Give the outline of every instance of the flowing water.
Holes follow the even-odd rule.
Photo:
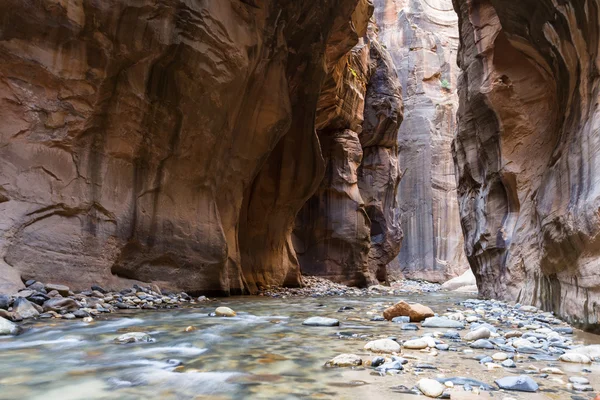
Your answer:
[[[495,378],[521,372],[528,365],[549,366],[548,362],[525,362],[514,371],[489,371],[462,351],[441,353],[437,356],[417,351],[404,353],[436,366],[438,370],[424,370],[422,375],[406,372],[396,376],[378,376],[371,368],[345,369],[324,368],[323,363],[341,353],[353,353],[370,357],[362,348],[369,339],[390,336],[406,339],[434,330],[423,329],[419,332],[401,331],[398,324],[370,321],[372,311],[378,313],[399,297],[346,297],[277,299],[256,297],[237,297],[177,310],[112,314],[109,318],[89,323],[62,320],[30,322],[26,332],[15,338],[0,338],[0,399],[249,399],[417,399],[417,395],[406,393],[421,377],[466,376],[492,384]],[[542,379],[534,376],[540,387],[540,392],[533,394],[511,393],[511,397],[519,399],[593,399],[593,394],[572,392],[550,378]],[[439,292],[430,294],[408,295],[402,299],[428,304],[437,312],[442,312],[469,296],[460,294]],[[600,388],[600,365],[586,366],[554,362],[569,375],[581,375],[582,367],[591,368],[593,373],[585,375],[596,388]],[[113,339],[124,332],[145,331],[155,339],[154,343],[114,344]],[[341,327],[310,327],[302,325],[302,320],[312,316],[334,317],[341,321]],[[500,392],[476,394],[463,391],[452,399],[505,399],[507,395]],[[207,316],[218,306],[228,306],[238,312],[238,317],[222,318]],[[577,332],[578,339],[587,344],[600,343],[600,337]],[[352,306],[354,310],[337,312],[341,306]],[[196,330],[185,332],[192,325]]]

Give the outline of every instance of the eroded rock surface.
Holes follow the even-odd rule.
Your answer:
[[[598,330],[600,317],[600,247],[598,241],[600,230],[600,191],[598,165],[600,158],[598,78],[599,1],[558,2],[547,0],[526,0],[517,2],[505,0],[455,1],[454,5],[460,17],[461,48],[458,59],[463,72],[459,85],[460,102],[458,132],[454,145],[454,155],[457,168],[459,201],[467,255],[476,277],[480,292],[484,296],[518,301],[551,310],[586,328]]]
[[[380,28],[380,40],[390,52],[402,84],[405,110],[405,119],[398,132],[399,152],[399,164],[403,174],[397,196],[404,238],[399,256],[388,268],[389,273],[395,277],[404,276],[411,279],[424,279],[435,282],[442,282],[459,275],[469,267],[465,257],[456,196],[456,184],[451,149],[451,142],[454,136],[456,127],[455,115],[458,102],[456,91],[458,69],[456,62],[458,43],[458,22],[451,0],[375,0],[375,17]]]
[[[314,128],[316,105],[325,76],[362,36],[373,8],[368,0],[269,1],[229,0],[190,2],[170,0],[160,2],[113,0],[97,2],[7,1],[0,3],[0,201],[0,291],[14,291],[23,286],[19,279],[41,277],[79,289],[98,283],[109,286],[129,285],[129,280],[151,281],[192,292],[227,293],[254,292],[259,285],[300,283],[299,267],[290,237],[296,213],[317,188],[325,170],[321,149]]]
[[[316,125],[326,167],[325,176],[315,195],[311,197],[298,215],[294,236],[302,270],[305,274],[321,276],[348,285],[365,286],[387,281],[386,265],[398,254],[402,237],[396,205],[395,195],[400,177],[398,166],[396,133],[402,120],[401,90],[395,70],[388,54],[377,41],[377,27],[371,23],[368,32],[351,51],[331,70],[319,100]]]

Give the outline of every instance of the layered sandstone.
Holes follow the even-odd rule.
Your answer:
[[[44,0],[33,2],[9,0],[0,3],[0,164],[0,291],[15,291],[23,278],[49,278],[78,289],[97,283],[116,287],[129,278],[194,292],[237,293],[269,284],[299,285],[299,267],[290,237],[296,213],[319,186],[325,169],[321,148],[314,127],[316,107],[325,76],[365,33],[372,7],[368,0],[265,1],[231,0],[190,2],[177,0],[155,2],[147,0],[67,1]]]
[[[600,317],[600,215],[600,186],[599,83],[599,2],[595,1],[558,2],[549,0],[495,0],[455,1],[454,5],[459,16],[461,44],[459,63],[463,71],[459,84],[459,127],[454,146],[454,155],[457,168],[459,201],[467,255],[476,276],[480,292],[485,296],[533,304],[552,311],[586,328],[598,330]]]
[[[390,52],[402,84],[405,110],[405,119],[398,132],[399,154],[400,167],[404,174],[397,195],[402,228],[405,235],[399,257],[387,267],[391,275],[439,282],[443,282],[462,273],[469,267],[465,256],[456,195],[456,184],[451,149],[451,143],[455,133],[456,125],[455,117],[458,101],[456,90],[458,71],[456,60],[458,45],[458,21],[450,0],[375,0],[375,17],[380,28],[380,40]]]
[[[401,89],[392,63],[387,53],[377,41],[376,27],[371,24],[371,29],[347,55],[341,59],[329,75],[322,91],[318,104],[316,127],[326,165],[325,176],[315,194],[311,197],[298,215],[294,236],[302,271],[307,274],[322,276],[335,281],[351,285],[364,286],[387,280],[386,266],[398,253],[402,236],[396,211],[395,195],[400,177],[398,168],[396,132],[402,120]]]

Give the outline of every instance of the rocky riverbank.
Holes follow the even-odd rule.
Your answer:
[[[531,306],[513,305],[501,301],[470,299],[450,308],[443,314],[435,314],[428,306],[400,302],[384,309],[380,321],[390,320],[398,325],[399,331],[413,331],[415,335],[408,338],[396,336],[384,336],[371,338],[364,346],[362,355],[351,353],[341,354],[324,363],[328,367],[361,369],[373,375],[409,377],[412,385],[398,385],[394,388],[399,392],[421,394],[434,398],[456,398],[466,392],[474,394],[497,391],[516,393],[558,392],[560,399],[571,397],[579,400],[595,398],[594,390],[599,388],[591,386],[592,368],[600,367],[600,344],[586,346],[573,338],[574,329],[553,315]],[[479,380],[472,377],[454,376],[453,372],[461,368],[443,362],[449,353],[459,354],[466,365],[479,364],[479,369],[490,373],[489,379]],[[344,339],[365,340],[359,336],[346,335]],[[513,397],[502,397],[507,400]]]

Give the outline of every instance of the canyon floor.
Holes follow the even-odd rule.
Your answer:
[[[399,399],[426,398],[421,392],[444,390],[438,396],[455,399],[594,399],[600,386],[600,337],[576,330],[549,314],[530,307],[472,299],[473,293],[433,291],[434,287],[408,281],[389,293],[382,288],[346,293],[343,287],[328,287],[302,293],[272,290],[258,296],[208,300],[170,310],[122,310],[88,319],[31,319],[21,322],[21,335],[0,337],[0,399],[136,399],[140,398],[183,399],[317,399]],[[401,300],[427,305],[439,316],[417,323],[408,323],[404,317],[389,322],[383,318],[384,310]],[[334,367],[325,365],[333,359],[354,366]],[[500,384],[534,391],[527,392],[499,389]]]

